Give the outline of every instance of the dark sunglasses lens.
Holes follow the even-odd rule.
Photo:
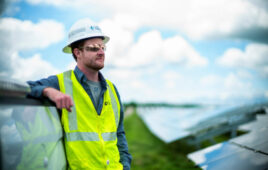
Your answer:
[[[88,51],[96,52],[99,51],[100,48],[96,47],[86,47],[85,50]]]
[[[92,50],[90,51],[96,52],[100,50],[100,48],[98,47],[94,47],[90,48]]]

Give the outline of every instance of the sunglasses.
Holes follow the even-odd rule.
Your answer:
[[[90,44],[90,45],[83,47],[78,48],[81,49],[79,50],[84,49],[88,52],[98,52],[101,48],[104,52],[106,50],[106,46],[102,44]]]

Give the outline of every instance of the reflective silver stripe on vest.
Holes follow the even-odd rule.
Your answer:
[[[116,140],[117,135],[116,132],[105,132],[107,133],[102,133],[102,137],[104,141],[112,141]]]
[[[71,96],[74,103],[73,94],[73,86],[71,78],[71,75],[72,71],[67,71],[63,73],[64,80],[65,92],[67,94]],[[72,110],[72,112],[68,112],[69,129],[70,130],[76,130],[78,129],[77,122],[77,115],[75,105],[71,108]]]
[[[118,109],[116,100],[111,88],[109,84],[110,83],[106,83],[108,84],[108,88],[111,100],[111,102],[115,118],[116,127],[118,127],[119,120],[118,115],[119,115],[118,110],[120,109]]]
[[[65,134],[67,142],[68,141],[99,141],[99,138],[98,133],[92,132],[70,132],[72,133],[67,133]]]

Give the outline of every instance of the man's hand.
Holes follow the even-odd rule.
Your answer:
[[[43,95],[47,97],[55,103],[57,108],[60,109],[64,108],[68,110],[70,112],[72,111],[71,108],[73,106],[73,102],[71,97],[70,96],[63,93],[56,89],[49,87],[48,87],[43,90]]]

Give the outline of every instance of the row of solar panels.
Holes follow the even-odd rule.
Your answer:
[[[139,108],[138,113],[150,130],[154,134],[166,143],[169,143],[177,140],[186,139],[191,144],[197,145],[206,140],[212,140],[216,136],[229,132],[232,133],[231,140],[225,142],[188,155],[188,157],[196,163],[196,164],[204,169],[220,170],[221,169],[240,169],[238,170],[261,169],[268,168],[268,141],[267,126],[268,122],[267,115],[268,102],[264,100],[255,102],[245,103],[240,105],[226,106],[212,106],[196,108]],[[248,133],[238,137],[236,137],[237,130],[249,131]]]
[[[219,170],[233,169],[236,170],[263,170],[268,169],[268,116],[267,114],[263,115],[258,115],[257,120],[251,123],[239,127],[239,129],[249,131],[249,133],[243,135],[232,139],[223,143],[218,144],[196,152],[189,154],[188,158],[195,162],[196,164],[204,169]]]

